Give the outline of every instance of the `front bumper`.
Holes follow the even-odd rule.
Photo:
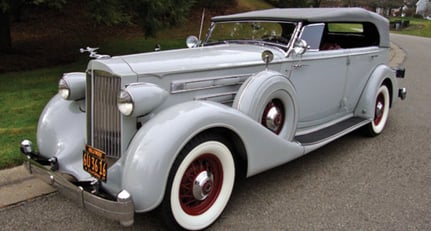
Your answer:
[[[122,191],[117,195],[116,200],[112,200],[104,198],[90,192],[84,190],[83,186],[78,186],[69,181],[65,176],[60,173],[55,171],[56,162],[54,165],[45,165],[51,161],[49,160],[43,160],[30,150],[25,148],[21,144],[21,151],[26,157],[25,165],[29,172],[45,182],[55,187],[58,191],[81,207],[82,207],[102,216],[109,219],[119,221],[124,226],[131,226],[134,222],[134,205],[130,194],[125,190]]]

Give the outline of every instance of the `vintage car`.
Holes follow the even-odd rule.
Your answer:
[[[404,77],[404,69],[389,67],[387,63],[390,44],[388,20],[379,15],[360,8],[310,8],[306,9],[271,9],[214,17],[206,37],[201,41],[194,36],[187,39],[188,48],[113,57],[97,54],[94,49],[86,48],[92,58],[85,72],[65,73],[59,82],[59,91],[46,106],[40,117],[37,132],[37,152],[28,139],[21,142],[21,150],[27,157],[26,165],[30,172],[39,176],[80,205],[105,217],[119,221],[126,226],[134,224],[134,214],[157,209],[169,227],[194,230],[208,227],[217,220],[227,205],[237,177],[249,177],[297,158],[357,129],[361,129],[370,136],[381,135],[387,123],[390,109],[398,99],[406,98],[406,88],[398,88],[396,77]]]

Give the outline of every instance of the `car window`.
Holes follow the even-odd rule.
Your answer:
[[[325,25],[326,24],[320,23],[316,24],[312,24],[308,25],[303,28],[301,33],[300,38],[306,41],[310,51],[315,51],[319,50],[319,49],[321,42],[322,35]]]
[[[336,23],[327,23],[327,24],[323,33],[322,41],[320,46],[320,50],[325,50],[346,48],[357,48],[373,46],[378,46],[380,38],[378,31],[374,24],[368,23],[364,23],[338,22]]]
[[[358,23],[328,23],[328,32],[331,33],[349,33],[353,34],[357,33],[358,34],[363,33],[363,25]]]

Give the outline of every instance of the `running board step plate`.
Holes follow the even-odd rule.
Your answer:
[[[369,121],[363,118],[355,117],[351,118],[343,121],[318,131],[303,135],[297,136],[294,139],[303,144],[301,145],[305,145],[303,146],[315,144],[328,139],[346,131],[350,132],[351,131],[356,129],[368,123]]]

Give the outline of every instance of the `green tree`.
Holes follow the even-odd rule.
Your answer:
[[[6,0],[0,0],[0,52],[11,49],[11,44],[10,25],[10,1]]]
[[[277,7],[284,8],[289,8],[304,7],[308,7],[309,5],[308,1],[300,0],[268,0],[266,1],[273,5]]]
[[[144,31],[146,37],[151,36],[155,36],[158,29],[165,27],[168,27],[176,25],[185,21],[191,8],[196,0],[160,0],[156,1],[148,0],[125,0],[127,9],[133,10],[131,15],[136,18],[138,22],[142,27]]]
[[[398,8],[403,6],[405,1],[406,0],[342,0],[345,6],[364,6],[371,7],[392,8]]]
[[[236,0],[216,0],[218,1],[210,0],[200,0],[196,2],[195,6],[197,7],[209,9],[213,9],[217,10],[224,9],[229,6],[235,5],[236,4]]]
[[[66,0],[0,0],[0,52],[4,52],[10,50],[12,47],[11,30],[11,19],[20,20],[21,12],[24,7],[32,4],[35,5],[40,5],[45,4],[51,7],[61,8],[66,2]]]
[[[156,1],[152,0],[91,0],[89,3],[90,10],[97,22],[109,25],[123,23],[138,23],[142,28],[146,37],[155,36],[158,29],[175,25],[184,21],[187,17],[190,10],[194,4],[196,0],[160,0]]]
[[[322,2],[322,0],[314,0],[310,1],[312,6],[315,7],[320,7],[320,6]]]
[[[162,28],[176,25],[185,21],[191,8],[196,5],[200,7],[217,8],[219,9],[236,2],[236,0],[222,0],[218,1],[206,0],[196,1],[198,0],[99,0],[87,0],[82,10],[88,10],[94,18],[96,22],[109,25],[125,23],[135,23],[141,26],[144,32],[146,37],[155,36],[158,30]],[[59,9],[66,4],[67,0],[0,0],[0,52],[11,48],[11,36],[10,34],[11,18],[19,19],[23,8],[30,5],[45,5]],[[291,0],[297,2],[301,2],[301,0]]]

